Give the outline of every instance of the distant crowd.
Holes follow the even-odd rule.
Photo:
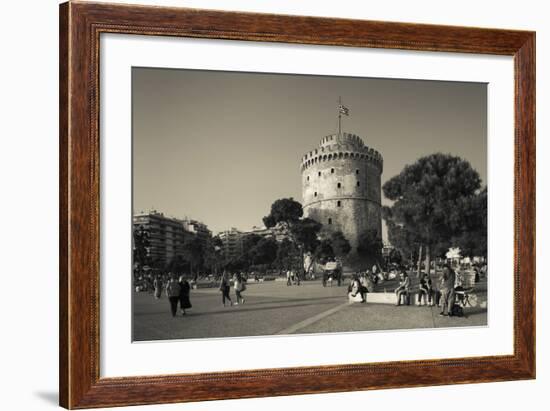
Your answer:
[[[441,306],[440,316],[458,316],[462,314],[458,302],[464,307],[469,301],[468,289],[464,287],[456,272],[449,264],[445,264],[440,270],[435,270],[436,274],[434,282],[430,274],[423,272],[415,276],[414,287],[410,275],[411,267],[395,267],[391,270],[384,272],[377,264],[363,272],[357,272],[351,276],[347,290],[347,298],[349,303],[367,303],[367,294],[375,292],[378,284],[397,284],[393,291],[396,295],[396,306],[411,305],[412,299],[416,297],[418,306]],[[199,280],[197,275],[188,278],[171,273],[157,274],[148,273],[137,278],[135,282],[135,288],[137,292],[146,291],[153,295],[155,299],[161,299],[163,293],[167,296],[172,316],[176,317],[179,311],[182,315],[186,315],[186,310],[192,308],[190,295],[191,289],[196,287]],[[217,286],[221,294],[222,307],[237,305],[245,303],[244,293],[247,289],[248,274],[239,272],[231,273],[225,271],[221,274],[216,276],[210,276]],[[338,267],[333,270],[323,271],[321,284],[325,287],[334,285],[341,286],[344,281],[342,270]],[[294,270],[290,269],[285,272],[287,286],[300,286],[305,278],[309,280],[315,279],[315,275],[311,274],[304,277]],[[475,282],[479,281],[480,276],[486,273],[486,266],[475,268]],[[257,282],[262,280],[252,272],[250,280]],[[230,295],[233,287],[234,295]]]

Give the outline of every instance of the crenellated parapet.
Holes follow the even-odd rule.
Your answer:
[[[307,153],[302,157],[301,166],[302,172],[314,165],[335,160],[347,160],[364,161],[375,165],[381,173],[383,169],[383,157],[379,152],[366,146],[361,138],[355,134],[345,133],[329,135],[320,140],[319,147]]]

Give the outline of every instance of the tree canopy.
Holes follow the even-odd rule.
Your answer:
[[[348,255],[351,250],[351,246],[349,242],[345,237],[341,231],[333,231],[335,232],[330,232],[318,241],[313,255],[315,259],[324,264],[324,263],[338,259],[342,260]]]
[[[136,272],[138,275],[142,273],[144,266],[151,264],[150,258],[148,254],[148,248],[150,245],[149,234],[142,225],[137,228],[133,230],[133,259],[135,267]]]
[[[194,236],[194,237],[184,243],[183,247],[185,259],[190,263],[192,274],[194,268],[198,268],[203,264],[204,260],[204,249],[203,244],[198,237]]]
[[[378,263],[381,261],[383,244],[381,237],[376,229],[370,229],[360,235],[358,241],[357,249],[357,253],[364,259],[370,263]]]
[[[266,237],[261,239],[257,243],[250,251],[252,262],[257,265],[263,264],[267,265],[273,263],[277,257],[278,243],[274,238],[270,237]]]
[[[317,247],[319,243],[318,235],[322,228],[322,224],[310,218],[303,218],[303,212],[302,205],[291,197],[277,200],[272,204],[270,214],[263,218],[264,223],[268,228],[278,226],[283,228],[288,235],[290,240],[298,250],[301,256],[302,266],[303,267],[304,258],[306,253],[313,253]]]
[[[280,223],[289,225],[298,222],[303,215],[302,205],[291,198],[285,198],[277,200],[272,204],[270,214],[264,217],[263,221],[266,227],[270,228],[275,226]]]
[[[390,242],[407,255],[411,252],[411,248],[423,245],[426,249],[428,262],[431,253],[440,254],[453,245],[470,243],[474,232],[478,233],[477,241],[486,242],[483,225],[486,227],[486,190],[481,191],[481,179],[477,171],[472,168],[469,162],[459,157],[446,154],[437,153],[420,158],[413,165],[408,165],[398,174],[384,184],[383,189],[385,196],[394,203],[391,207],[384,207],[383,214],[387,224]],[[482,245],[475,251],[482,250]]]

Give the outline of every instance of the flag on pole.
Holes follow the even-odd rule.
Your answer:
[[[338,108],[339,109],[339,113],[346,116],[349,116],[349,109],[343,105],[341,103]]]

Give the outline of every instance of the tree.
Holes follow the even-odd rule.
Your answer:
[[[330,241],[336,258],[343,259],[348,255],[351,250],[351,246],[349,242],[345,237],[341,231],[334,231],[330,236]]]
[[[320,238],[321,237],[313,254],[314,259],[312,261],[316,260],[323,264],[330,261],[334,261],[337,259],[341,261],[348,255],[352,247],[341,231],[334,231],[326,229],[321,232]]]
[[[253,233],[251,233],[244,236],[242,240],[242,252],[240,256],[238,256],[234,262],[239,269],[248,272],[250,268],[254,263],[254,256],[253,251],[257,245],[262,239],[262,237]]]
[[[291,234],[299,248],[303,253],[313,252],[319,243],[318,235],[322,227],[322,224],[311,218],[304,218],[297,221],[291,225],[290,230]]]
[[[193,238],[184,243],[183,247],[186,260],[190,263],[191,274],[195,273],[194,272],[194,268],[199,268],[202,264],[204,260],[204,249],[202,241],[198,237],[194,236]]]
[[[144,267],[151,264],[151,260],[148,253],[148,248],[150,245],[149,237],[149,233],[145,230],[143,226],[140,226],[133,231],[134,248],[133,249],[133,260],[135,268],[135,272],[137,275],[141,275]]]
[[[335,257],[335,253],[331,241],[328,239],[322,239],[319,243],[313,255],[314,258],[322,264],[324,264],[329,261],[334,261]]]
[[[314,252],[319,243],[318,236],[322,226],[319,222],[309,218],[303,218],[303,210],[301,204],[295,201],[291,198],[287,198],[277,200],[272,204],[270,214],[262,219],[267,228],[278,226],[284,229],[288,235],[290,240],[298,250],[300,255],[302,271],[304,267],[305,254]]]
[[[382,258],[382,253],[383,243],[381,237],[376,229],[370,229],[360,235],[358,241],[357,250],[357,254],[363,258],[369,264],[379,263]]]
[[[382,218],[385,220],[388,232],[388,238],[394,247],[402,253],[400,254],[407,256],[411,262],[416,260],[418,257],[419,246],[421,245],[421,241],[414,231],[408,231],[404,226],[397,223],[394,220],[391,207],[386,206],[382,208]]]
[[[279,223],[290,225],[299,221],[303,214],[303,209],[301,204],[293,200],[293,198],[283,198],[276,201],[272,204],[270,214],[264,217],[263,221],[266,227],[273,227]]]
[[[389,241],[400,249],[405,241],[425,249],[426,267],[430,267],[432,253],[438,254],[460,235],[464,234],[465,203],[469,202],[479,191],[481,184],[481,180],[478,173],[471,166],[469,162],[459,157],[438,153],[421,158],[411,165],[407,165],[400,174],[392,178],[384,184],[383,189],[386,198],[393,201],[393,206],[385,207],[383,212],[389,229]]]
[[[260,239],[254,247],[250,250],[251,260],[254,265],[263,265],[267,266],[273,263],[277,256],[277,252],[278,246],[277,241],[273,238],[269,237],[265,237]]]
[[[401,252],[397,249],[393,248],[395,249],[391,249],[391,250],[388,257],[389,263],[394,264],[401,265],[403,260]]]
[[[243,236],[242,243],[243,253],[247,253],[248,252],[253,248],[262,240],[262,236],[252,233],[250,233]]]
[[[461,255],[470,257],[487,255],[487,189],[486,187],[474,197],[464,199],[459,205],[460,215],[461,215],[460,222],[456,228],[459,234],[455,235],[451,241],[451,246],[457,247],[461,249]]]
[[[278,244],[277,253],[275,262],[279,270],[279,272],[289,270],[293,267],[296,256],[296,250],[293,243],[289,239],[285,238],[280,242]]]
[[[169,262],[165,268],[165,271],[174,273],[178,274],[182,274],[186,269],[187,265],[188,267],[188,262],[184,259],[182,255],[175,255]]]
[[[204,263],[206,267],[210,269],[211,272],[217,275],[219,267],[223,264],[223,243],[221,239],[217,236],[215,237],[209,237],[206,243],[206,246],[204,250]]]

